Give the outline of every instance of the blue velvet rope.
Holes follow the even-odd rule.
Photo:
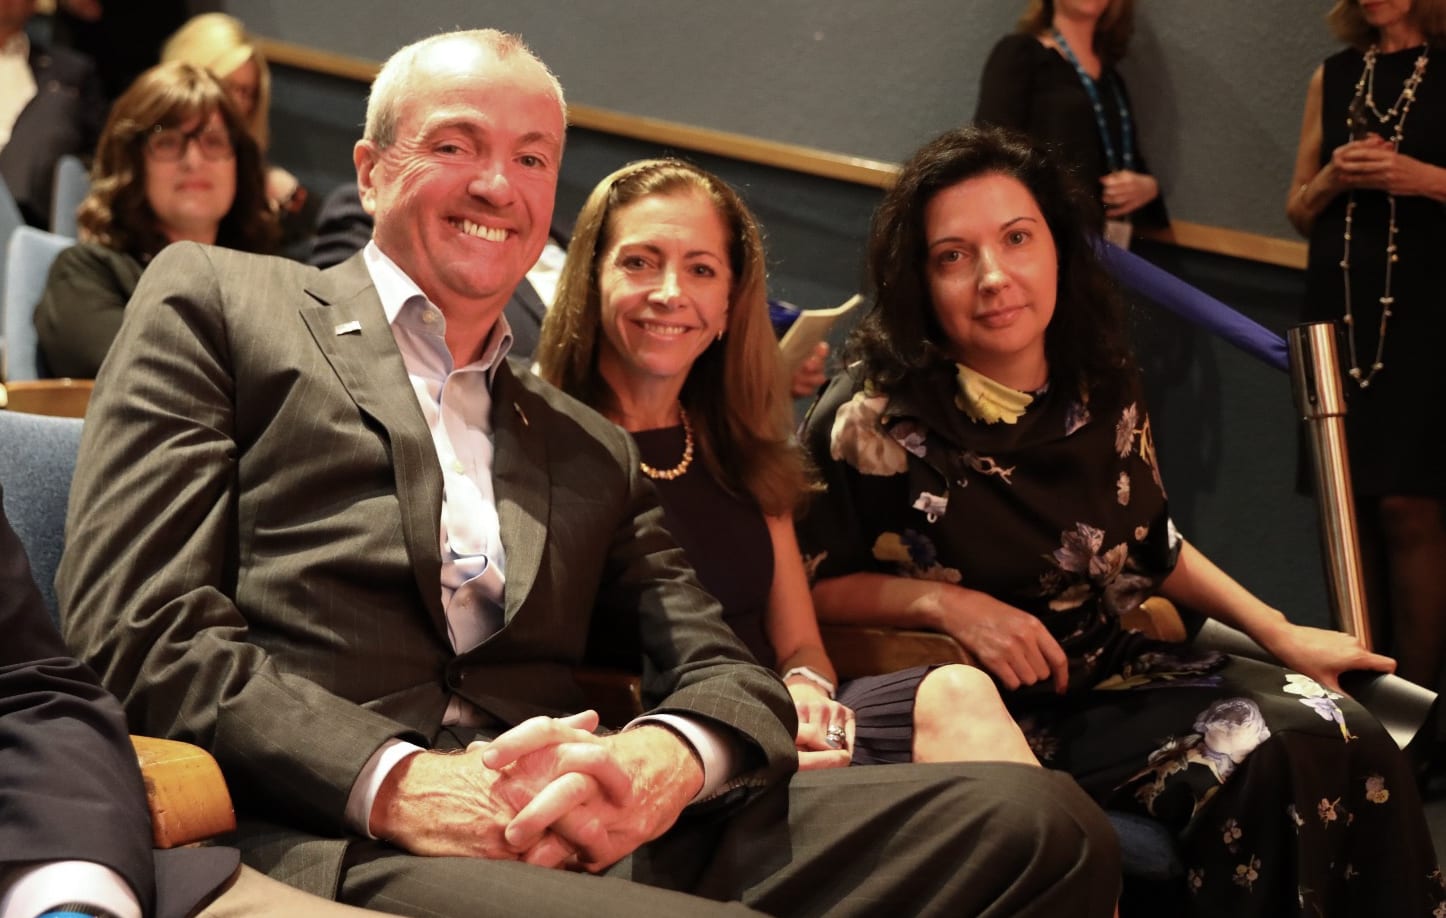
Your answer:
[[[1265,363],[1282,371],[1288,371],[1288,348],[1283,338],[1228,306],[1132,253],[1102,240],[1100,251],[1101,261],[1120,283],[1188,321],[1213,333]]]

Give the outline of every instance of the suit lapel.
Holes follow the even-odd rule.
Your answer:
[[[318,347],[357,406],[381,426],[391,445],[405,543],[411,556],[421,596],[438,627],[446,634],[445,616],[441,606],[439,528],[442,494],[442,480],[435,449],[386,317],[361,254],[320,274],[306,289],[313,301],[299,310]]]
[[[505,363],[497,371],[492,389],[493,467],[493,488],[498,510],[500,531],[506,552],[506,574],[504,621],[510,622],[536,581],[547,539],[551,499],[547,446],[544,430],[547,407],[515,378],[511,366]]]

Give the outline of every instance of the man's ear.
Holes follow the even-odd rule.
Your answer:
[[[363,208],[367,213],[374,216],[376,212],[376,187],[374,171],[379,165],[381,156],[378,148],[370,141],[364,139],[356,142],[353,152],[354,165],[357,176],[358,191]]]

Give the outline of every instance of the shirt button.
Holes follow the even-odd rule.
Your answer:
[[[430,325],[434,324],[437,320],[437,315],[435,311],[429,309],[429,310],[424,311],[422,318],[424,323]]]
[[[452,466],[453,471],[459,474],[464,473],[465,469],[463,463],[459,460],[454,460]]]

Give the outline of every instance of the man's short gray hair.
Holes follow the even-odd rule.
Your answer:
[[[448,32],[421,39],[398,50],[385,62],[372,83],[367,104],[364,138],[382,149],[394,143],[402,98],[414,90],[411,83],[419,62],[439,46],[458,41],[471,42],[491,52],[501,61],[519,55],[536,64],[547,76],[561,110],[566,114],[566,106],[562,87],[554,74],[527,46],[519,36],[496,29],[482,29]]]

